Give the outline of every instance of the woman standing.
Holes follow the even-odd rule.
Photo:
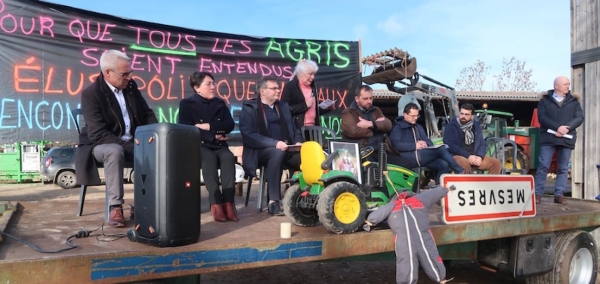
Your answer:
[[[290,82],[285,84],[281,99],[289,104],[293,118],[294,124],[300,129],[304,126],[320,126],[320,115],[324,114],[330,111],[333,105],[329,108],[324,110],[318,107],[318,102],[316,98],[318,93],[314,81],[315,75],[318,70],[318,66],[314,61],[303,59],[297,63],[294,72],[295,75]]]
[[[211,212],[215,221],[224,222],[228,220],[237,222],[238,220],[234,204],[235,182],[235,158],[227,145],[228,135],[234,128],[235,123],[225,101],[215,96],[216,84],[212,74],[205,72],[194,72],[190,77],[190,85],[196,94],[184,99],[180,102],[178,119],[180,124],[193,125],[200,129],[201,149],[201,164],[204,181],[209,194],[209,200],[211,207]],[[221,170],[221,183],[222,190],[219,189],[219,178],[218,169]]]

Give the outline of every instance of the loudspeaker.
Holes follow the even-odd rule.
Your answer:
[[[128,236],[130,240],[162,247],[184,245],[197,242],[200,235],[200,142],[199,130],[194,126],[164,123],[141,126],[136,129],[134,141],[134,228],[128,231]]]

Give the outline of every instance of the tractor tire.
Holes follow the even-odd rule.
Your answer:
[[[507,146],[505,148],[505,152],[504,154],[506,159],[505,161],[504,168],[508,170],[514,169],[512,164],[516,162],[515,167],[517,169],[524,170],[524,172],[528,172],[529,170],[529,164],[528,157],[521,149],[517,149],[517,160],[518,161],[513,161],[513,155],[514,151],[513,147]],[[519,174],[516,172],[514,172],[510,174]]]
[[[557,284],[561,283],[580,284],[595,284],[598,271],[598,252],[594,238],[587,232],[579,230],[560,231],[556,236],[555,259],[553,270],[543,275],[531,277],[526,280],[527,284]]]
[[[364,193],[360,191],[359,187],[355,184],[347,182],[335,182],[326,187],[320,195],[317,205],[317,209],[320,222],[330,231],[339,234],[345,234],[354,232],[363,225],[367,214],[366,198]]]
[[[57,176],[56,181],[57,185],[64,189],[69,189],[75,187],[77,184],[76,177],[74,172],[69,170],[67,170],[62,172]]]
[[[313,226],[318,222],[319,218],[318,214],[316,209],[310,209],[302,208],[298,206],[298,202],[300,198],[300,195],[303,191],[298,184],[296,184],[288,188],[285,193],[283,200],[283,206],[284,214],[291,219],[293,223],[297,226],[304,227],[309,227]]]

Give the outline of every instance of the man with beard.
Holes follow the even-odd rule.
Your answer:
[[[380,109],[372,105],[373,101],[373,89],[367,85],[362,85],[357,88],[355,92],[355,101],[348,108],[343,111],[341,116],[342,120],[342,133],[343,139],[358,140],[361,148],[368,146],[373,147],[374,151],[368,158],[371,162],[376,162],[381,142],[386,142],[387,156],[388,163],[405,167],[409,164],[396,153],[388,147],[389,142],[386,134],[390,132],[392,128],[392,123],[389,119],[385,117]]]
[[[364,85],[357,88],[355,95],[355,101],[346,109],[342,113],[342,135],[344,139],[355,139],[360,140],[360,147],[371,146],[377,149],[380,142],[384,141],[384,134],[389,132],[392,127],[391,121],[383,115],[382,111],[377,107],[372,107],[373,97],[373,91],[370,86]]]
[[[454,159],[468,172],[471,172],[471,167],[474,166],[483,171],[487,170],[489,174],[500,174],[501,170],[501,162],[497,159],[485,156],[486,152],[484,139],[481,126],[478,121],[474,120],[474,108],[472,104],[466,103],[461,106],[459,116],[452,119],[445,129],[443,135],[443,141],[448,147],[449,152],[454,155]]]

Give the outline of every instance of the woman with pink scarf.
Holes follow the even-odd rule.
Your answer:
[[[294,124],[300,129],[304,126],[321,126],[320,119],[320,115],[328,112],[333,108],[333,104],[330,108],[323,110],[318,107],[318,91],[314,81],[315,75],[318,70],[317,64],[311,60],[302,59],[297,64],[294,71],[294,75],[289,83],[285,84],[282,94],[281,99],[289,104],[293,118]]]

